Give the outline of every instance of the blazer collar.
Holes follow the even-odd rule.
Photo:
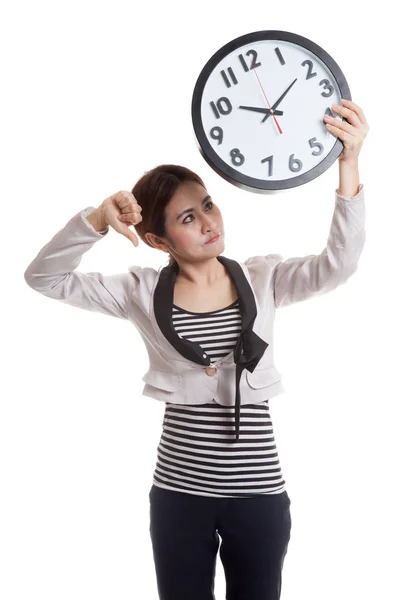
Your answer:
[[[236,440],[239,439],[240,413],[240,393],[239,384],[241,375],[244,369],[253,372],[269,344],[263,340],[252,330],[257,314],[256,302],[252,288],[244,273],[243,269],[238,262],[220,255],[216,259],[226,267],[236,287],[242,324],[242,330],[234,349],[234,361],[236,365],[235,375],[236,383],[235,406],[235,424]],[[160,329],[164,336],[179,353],[187,359],[202,365],[211,365],[211,361],[200,345],[180,337],[173,326],[172,311],[174,288],[179,268],[178,264],[174,261],[171,265],[164,267],[161,271],[155,288],[153,301],[155,318]]]

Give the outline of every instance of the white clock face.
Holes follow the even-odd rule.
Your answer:
[[[204,86],[200,108],[200,116],[206,137],[212,148],[224,163],[246,176],[267,181],[287,180],[297,177],[313,169],[329,154],[337,140],[336,136],[328,133],[323,117],[334,103],[340,104],[341,94],[335,77],[322,60],[306,48],[285,40],[261,40],[251,42],[236,49],[224,57],[212,70]],[[270,109],[285,91],[288,91],[275,110],[280,112],[271,114]],[[342,118],[334,113],[337,120]]]

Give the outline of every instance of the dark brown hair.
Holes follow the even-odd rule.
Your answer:
[[[146,239],[144,234],[149,232],[159,237],[166,237],[166,226],[165,209],[180,184],[186,181],[191,181],[196,182],[205,187],[203,180],[194,172],[184,166],[171,164],[163,164],[145,172],[143,176],[138,180],[131,191],[138,203],[142,208],[142,220],[135,226],[135,230],[142,241],[151,247],[153,247]],[[169,253],[169,265],[173,263],[175,259]]]

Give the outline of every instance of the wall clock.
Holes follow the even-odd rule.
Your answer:
[[[273,193],[305,184],[319,176],[333,164],[343,150],[343,144],[337,137],[327,131],[323,118],[326,113],[341,120],[341,116],[332,112],[332,104],[339,104],[342,98],[351,100],[350,90],[342,71],[330,55],[316,43],[295,33],[276,30],[264,30],[243,35],[224,45],[205,64],[195,84],[192,100],[192,120],[196,142],[203,157],[215,172],[231,183],[245,190],[258,193]]]

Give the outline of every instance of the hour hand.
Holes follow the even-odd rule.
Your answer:
[[[245,106],[241,105],[237,108],[239,108],[252,111],[261,113],[266,114],[271,113],[269,114],[274,114],[279,116],[283,115],[283,111],[270,109],[271,108],[262,108],[250,106]]]
[[[277,111],[275,111],[275,108],[280,104],[291,88],[297,80],[297,77],[288,87],[273,105],[272,108],[274,112],[271,112],[271,114],[277,114]],[[270,114],[266,114],[264,118],[263,117],[262,122],[264,122],[269,118]]]

